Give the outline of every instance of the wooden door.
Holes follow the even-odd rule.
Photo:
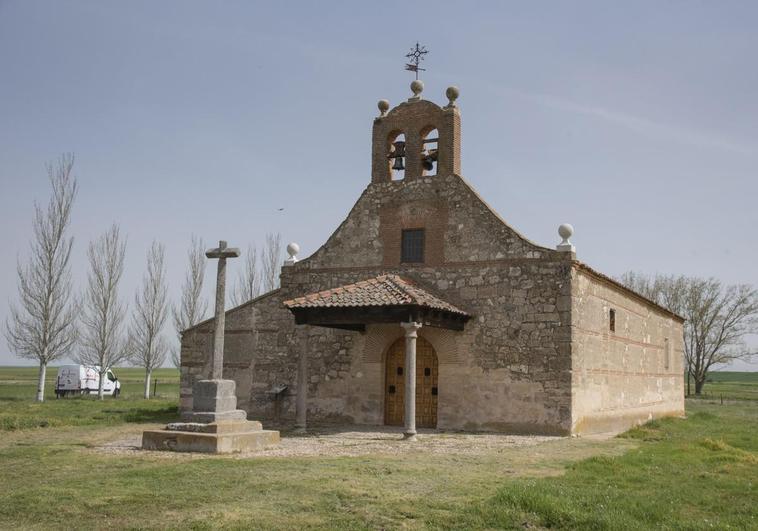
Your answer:
[[[430,343],[419,336],[416,347],[417,354],[416,367],[416,427],[435,428],[437,423],[438,383],[438,362],[436,354]],[[391,346],[386,355],[385,386],[385,425],[404,425],[405,338],[400,338]]]

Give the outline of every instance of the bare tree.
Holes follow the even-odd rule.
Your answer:
[[[260,294],[261,282],[260,275],[258,274],[257,251],[253,245],[249,245],[244,260],[244,268],[240,271],[234,288],[231,293],[231,301],[233,306],[237,306],[246,302],[256,297]]]
[[[180,361],[181,333],[204,319],[207,308],[207,302],[202,295],[206,264],[204,242],[193,235],[191,241],[190,247],[187,252],[188,266],[182,288],[180,304],[172,309],[173,322],[179,339],[179,345],[171,349],[171,358],[175,367],[180,367]]]
[[[179,334],[179,344],[173,346],[169,348],[168,356],[169,356],[172,364],[175,368],[179,369],[181,366],[181,334]]]
[[[149,399],[149,389],[151,377],[153,370],[161,366],[165,361],[168,349],[168,345],[161,333],[168,315],[167,291],[164,262],[165,250],[164,246],[154,241],[147,255],[147,270],[142,282],[142,286],[137,291],[135,295],[135,306],[129,334],[129,343],[132,354],[132,361],[145,369],[145,375],[144,398]]]
[[[89,270],[86,289],[82,300],[80,349],[76,356],[78,362],[85,365],[97,366],[99,375],[98,392],[99,399],[103,399],[104,378],[108,370],[129,357],[129,353],[124,336],[123,325],[126,309],[119,297],[118,288],[123,273],[126,243],[121,237],[119,227],[113,224],[108,231],[89,244],[88,251]]]
[[[282,248],[281,241],[281,234],[268,233],[263,251],[262,261],[263,277],[263,283],[264,293],[273,290],[279,287],[279,276],[281,265]]]
[[[685,362],[688,374],[695,381],[695,395],[700,395],[709,371],[714,365],[725,364],[738,359],[748,359],[753,355],[745,347],[744,336],[758,330],[758,291],[748,284],[723,286],[719,280],[681,276],[677,277],[661,275],[648,276],[628,271],[620,280],[630,288],[685,318],[684,339]]]
[[[19,357],[37,361],[39,365],[37,401],[44,402],[44,388],[47,364],[68,355],[76,341],[76,301],[73,295],[69,262],[74,238],[67,236],[70,223],[72,206],[77,193],[77,181],[71,174],[74,163],[74,155],[67,154],[60,157],[56,164],[47,163],[47,171],[53,194],[45,208],[34,202],[33,238],[27,263],[23,264],[19,261],[17,266],[19,302],[10,306],[10,318],[6,320],[4,332],[10,349]]]

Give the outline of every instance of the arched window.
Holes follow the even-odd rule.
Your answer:
[[[438,142],[439,134],[437,129],[433,126],[428,126],[421,131],[422,142],[421,151],[421,157],[422,175],[432,176],[437,174],[438,146]]]
[[[387,155],[390,165],[390,174],[393,181],[403,180],[405,176],[405,169],[406,147],[405,135],[399,131],[393,131],[388,138],[389,150]]]

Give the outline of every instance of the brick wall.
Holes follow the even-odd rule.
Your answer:
[[[606,280],[581,268],[575,268],[572,277],[572,336],[573,342],[572,431],[577,434],[608,431],[621,431],[637,423],[663,416],[684,415],[683,350],[683,336],[682,323],[679,319]],[[615,311],[615,330],[610,329],[610,310]]]

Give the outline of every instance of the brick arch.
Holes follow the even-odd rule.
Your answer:
[[[391,176],[387,170],[385,144],[388,132],[397,129],[405,130],[407,151],[412,154],[419,152],[421,147],[421,137],[418,132],[432,123],[439,132],[440,140],[438,144],[440,151],[437,174],[447,175],[451,173],[460,174],[460,116],[457,107],[448,107],[442,108],[426,100],[417,100],[402,103],[389,111],[386,115],[375,118],[372,139],[372,182],[388,182]],[[412,179],[422,177],[421,160],[411,156],[406,163],[406,177]]]
[[[430,122],[419,130],[419,135],[421,138],[425,138],[430,132],[436,129],[439,133],[439,127],[435,124]]]
[[[363,359],[364,363],[383,363],[385,354],[395,341],[404,337],[404,332],[399,323],[387,325],[370,325],[364,337]],[[440,364],[461,364],[461,358],[459,351],[457,338],[459,333],[445,329],[426,327],[422,327],[419,331],[419,336],[427,340],[435,350]]]
[[[427,327],[420,330],[420,335],[430,342],[437,354],[440,363],[451,364],[460,364],[461,360],[460,351],[458,343],[458,339],[460,332],[444,329]]]

